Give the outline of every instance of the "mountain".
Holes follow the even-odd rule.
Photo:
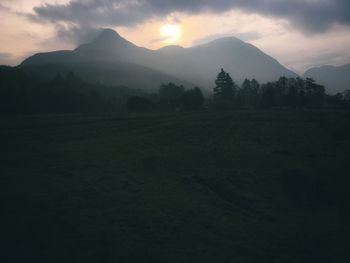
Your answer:
[[[153,65],[158,69],[191,81],[202,86],[211,88],[213,82],[217,75],[219,69],[224,68],[238,84],[241,84],[245,78],[254,78],[263,83],[269,81],[275,80],[282,76],[293,77],[297,74],[283,67],[278,61],[267,55],[257,48],[238,39],[233,37],[217,39],[207,44],[189,48],[183,48],[176,46],[163,48],[157,51],[156,55],[158,59]]]
[[[158,90],[161,83],[172,82],[188,86],[194,86],[192,84],[152,68],[145,66],[137,62],[137,58],[143,57],[141,55],[152,51],[138,47],[121,37],[114,31],[106,28],[93,42],[82,45],[71,51],[59,51],[36,54],[28,58],[21,63],[20,67],[26,71],[44,80],[52,79],[58,72],[65,74],[72,71],[81,78],[92,83],[99,83],[118,86],[122,85],[135,89],[141,89],[152,92]]]
[[[350,63],[342,66],[337,67],[333,66],[325,66],[313,68],[310,69],[304,73],[303,77],[310,77],[314,79],[321,84],[325,85],[327,92],[333,94],[344,91],[350,89]]]
[[[188,48],[177,46],[169,46],[156,50],[151,50],[137,46],[123,38],[116,32],[110,29],[104,29],[97,38],[90,43],[84,44],[71,51],[61,51],[37,54],[23,61],[21,66],[29,70],[40,67],[39,73],[43,74],[42,70],[46,71],[47,65],[54,65],[58,68],[74,70],[79,75],[91,81],[98,81],[106,84],[125,85],[134,88],[157,89],[162,82],[174,82],[187,86],[199,85],[209,92],[212,88],[214,80],[221,67],[228,72],[239,85],[246,78],[255,78],[261,82],[276,80],[281,76],[294,77],[296,74],[282,66],[279,62],[253,46],[233,37],[216,40],[204,45]]]
[[[137,46],[123,38],[116,32],[110,29],[105,29],[95,40],[90,43],[84,44],[76,48],[73,53],[78,55],[80,57],[86,57],[91,58],[95,60],[110,61],[122,61],[124,62],[147,66],[148,67],[149,65],[144,63],[146,59],[148,59],[153,55],[153,51]]]

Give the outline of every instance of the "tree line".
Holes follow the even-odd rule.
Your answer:
[[[293,78],[280,77],[277,81],[260,84],[256,79],[245,79],[241,85],[237,85],[228,73],[221,69],[215,81],[215,85],[212,99],[205,99],[199,87],[189,90],[185,90],[183,86],[178,86],[174,83],[162,84],[158,94],[142,98],[134,96],[128,100],[128,110],[135,111],[166,110],[199,110],[204,108],[209,108],[221,110],[242,109],[319,109],[323,108],[342,109],[350,109],[350,91],[333,95],[326,94],[325,87],[319,84],[311,78],[303,79],[299,77]]]
[[[128,99],[127,106],[129,111],[137,112],[138,111],[193,111],[202,109],[205,99],[200,88],[196,87],[192,89],[185,90],[184,86],[175,84],[171,82],[166,84],[162,84],[159,89],[158,93],[153,93],[146,97],[133,96]]]
[[[40,81],[20,68],[1,66],[0,71],[0,113],[61,113],[114,111],[115,112],[190,111],[206,109],[214,109],[225,110],[236,109],[307,108],[329,108],[350,109],[350,91],[333,95],[327,95],[323,86],[318,84],[312,79],[291,78],[281,77],[278,81],[261,84],[255,79],[246,79],[240,86],[236,84],[229,74],[222,69],[216,78],[212,98],[205,98],[199,86],[186,90],[184,86],[171,83],[163,83],[156,93],[148,93],[142,90],[130,89],[124,86],[110,86],[87,83],[71,72],[64,76],[59,73],[52,79],[48,81]]]
[[[146,94],[141,90],[135,90],[122,86],[115,87],[98,84],[93,84],[83,81],[72,72],[65,75],[57,73],[55,77],[47,81],[41,81],[27,73],[20,68],[2,66],[0,69],[0,113],[4,114],[9,113],[24,113],[28,114],[41,113],[68,113],[83,112],[126,111],[127,98],[131,96],[143,96]]]
[[[213,103],[217,109],[233,109],[237,108],[241,109],[264,108],[262,109],[281,108],[291,108],[289,109],[304,108],[317,109],[326,107],[331,108],[349,108],[350,104],[350,91],[346,91],[335,95],[329,95],[325,93],[325,88],[321,85],[311,78],[303,79],[299,77],[293,78],[280,77],[277,81],[260,85],[256,79],[245,79],[240,88],[233,80],[230,75],[222,69],[215,82],[214,95]]]
[[[198,110],[203,107],[204,97],[200,89],[196,87],[192,89],[186,90],[183,86],[172,83],[162,84],[157,93],[148,93],[141,89],[137,90],[128,88],[124,86],[108,86],[100,84],[92,84],[84,81],[71,72],[66,75],[57,73],[55,77],[48,81],[41,81],[27,73],[20,68],[15,68],[4,66],[0,66],[0,113],[4,114],[9,113],[25,113],[29,114],[40,113],[64,113],[87,112],[140,112],[163,111],[181,111]]]

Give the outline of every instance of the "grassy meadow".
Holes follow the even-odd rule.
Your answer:
[[[1,210],[2,262],[243,262],[349,262],[348,246],[349,228],[350,114],[342,112],[242,111],[230,112],[207,112],[192,113],[131,115],[106,114],[2,116],[0,124]]]

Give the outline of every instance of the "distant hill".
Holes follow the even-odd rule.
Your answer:
[[[321,84],[325,85],[326,89],[328,93],[334,94],[338,92],[342,92],[350,89],[350,63],[342,66],[337,67],[333,66],[324,66],[310,69],[304,73],[303,77],[311,77]]]
[[[105,84],[126,85],[132,88],[157,89],[161,83],[170,81],[185,85],[199,85],[211,91],[214,80],[220,68],[225,68],[239,85],[246,78],[255,78],[261,82],[276,80],[279,76],[296,77],[295,73],[282,66],[278,61],[267,55],[255,47],[236,38],[225,38],[213,41],[207,44],[189,48],[174,46],[165,47],[158,50],[151,50],[137,46],[123,38],[117,33],[110,29],[104,29],[97,38],[90,43],[84,44],[71,51],[60,51],[36,54],[23,61],[21,65],[28,70],[34,67],[43,66],[39,74],[46,74],[41,71],[46,71],[46,65],[55,65],[59,68],[71,69],[81,76],[91,81],[101,81]]]

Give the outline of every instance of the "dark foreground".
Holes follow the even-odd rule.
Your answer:
[[[345,113],[244,112],[228,113],[207,113],[118,117],[111,115],[90,116],[76,115],[54,116],[1,117],[0,140],[1,240],[1,262],[285,262],[349,262],[349,233],[350,115]]]

